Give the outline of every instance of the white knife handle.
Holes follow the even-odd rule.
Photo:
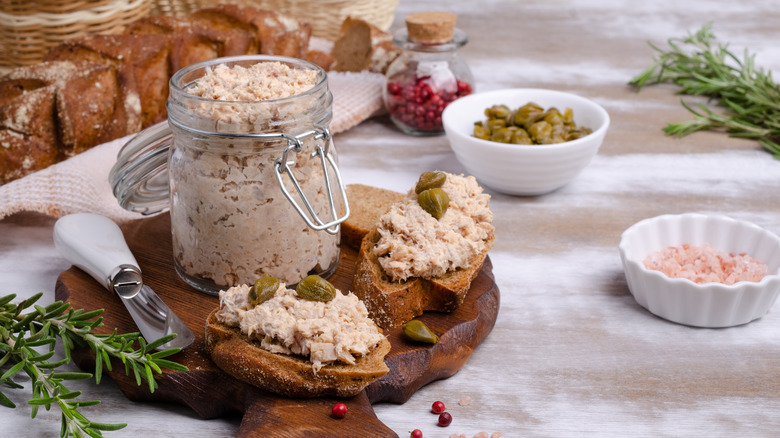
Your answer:
[[[132,278],[133,270],[137,271],[137,289],[140,289],[140,270],[135,259],[127,245],[121,230],[112,220],[100,215],[88,213],[79,213],[65,216],[59,219],[54,225],[54,244],[64,258],[93,277],[106,288],[129,298],[137,292],[135,287],[133,293],[122,293],[113,282],[116,276],[122,271],[123,282],[129,273]]]

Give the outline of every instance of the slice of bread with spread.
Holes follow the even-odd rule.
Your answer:
[[[446,211],[437,219],[426,217],[427,211],[420,207],[420,195],[414,190],[391,206],[376,205],[364,211],[358,208],[358,217],[351,217],[343,230],[348,242],[363,234],[351,290],[365,303],[371,318],[381,327],[388,329],[398,327],[426,311],[452,312],[463,302],[473,280],[478,274],[495,238],[491,212],[488,207],[489,195],[484,194],[474,178],[446,174],[446,181],[441,187],[450,200]],[[379,189],[372,195],[370,186],[352,189],[365,199],[394,199]],[[373,228],[367,230],[363,224],[376,218]],[[349,198],[352,206],[360,203],[358,199]]]
[[[254,289],[245,285],[234,287],[220,293],[220,307],[208,315],[205,331],[206,350],[215,364],[228,374],[240,380],[265,390],[290,397],[307,398],[323,396],[351,397],[358,394],[368,385],[389,372],[384,360],[392,345],[379,328],[368,318],[366,309],[353,294],[345,295],[317,276],[318,283],[327,285],[334,292],[330,300],[303,298],[303,292],[288,289],[278,282],[270,296],[261,302],[252,301],[259,295]]]

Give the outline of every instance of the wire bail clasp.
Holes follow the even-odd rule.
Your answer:
[[[337,165],[334,158],[329,152],[329,148],[331,141],[331,135],[327,127],[319,127],[295,136],[283,133],[279,134],[287,140],[288,144],[283,153],[281,158],[276,159],[274,163],[274,170],[277,181],[284,195],[293,206],[309,227],[318,231],[324,230],[330,234],[337,234],[340,229],[340,224],[349,217],[350,211],[344,185]],[[299,183],[293,174],[291,168],[296,161],[288,161],[289,152],[300,153],[304,147],[301,139],[313,135],[315,141],[323,140],[324,147],[318,142],[310,157],[319,156],[322,165],[330,210],[331,221],[325,222],[319,217],[303,192]],[[330,174],[328,168],[328,163],[334,173],[343,205],[346,213],[339,217],[334,200]],[[304,204],[306,211],[299,205],[285,185],[282,176],[285,172],[289,177],[290,181]]]

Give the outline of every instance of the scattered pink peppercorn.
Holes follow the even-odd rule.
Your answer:
[[[442,427],[446,427],[450,425],[452,421],[452,417],[450,413],[446,412],[444,412],[439,415],[438,421],[438,425]]]
[[[423,434],[421,430],[420,429],[416,429],[412,431],[410,437],[413,438],[423,438]]]
[[[347,412],[347,406],[343,403],[336,403],[332,408],[332,415],[337,418],[344,418]]]
[[[436,414],[440,414],[444,412],[446,408],[443,402],[439,401],[435,401],[432,405],[432,412]]]

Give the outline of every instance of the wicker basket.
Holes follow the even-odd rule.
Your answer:
[[[348,16],[362,19],[373,24],[383,30],[387,30],[393,23],[396,8],[400,0],[228,0],[224,1],[208,0],[154,0],[152,15],[174,15],[183,17],[198,9],[220,3],[239,3],[262,9],[272,10],[298,20],[310,23],[313,28],[313,36],[329,40],[335,40],[342,23]]]
[[[17,66],[34,64],[40,61],[50,48],[68,39],[90,33],[119,33],[129,23],[148,15],[151,10],[151,0],[0,0],[0,69],[6,70]]]
[[[151,15],[170,15],[183,18],[195,11],[212,5],[217,3],[216,1],[208,0],[152,0],[152,6]]]

